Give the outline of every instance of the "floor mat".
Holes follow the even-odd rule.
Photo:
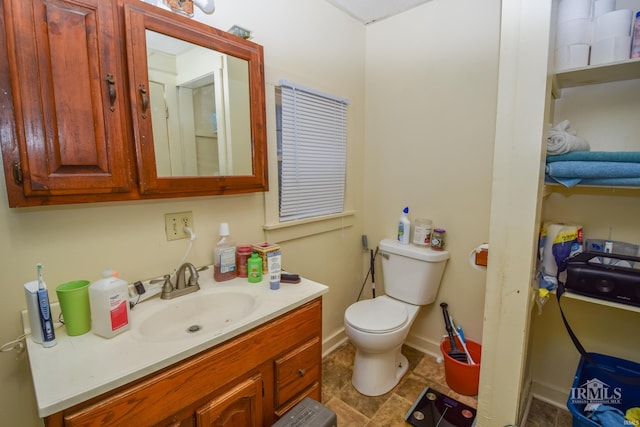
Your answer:
[[[410,424],[417,427],[475,427],[476,410],[441,393],[433,388],[427,387],[423,391],[419,397],[405,416],[405,420]]]

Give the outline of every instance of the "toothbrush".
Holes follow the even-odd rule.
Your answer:
[[[476,364],[473,360],[467,348],[465,338],[464,340],[464,335],[460,326],[456,326],[451,316],[449,316],[451,324],[453,325],[453,329],[454,333],[459,339],[464,351],[466,354],[469,364],[474,365]]]
[[[449,319],[452,326],[453,332],[456,337],[458,337],[459,340],[467,357],[467,362],[472,365],[476,364],[471,357],[471,356],[467,348],[463,333],[462,332],[462,328],[459,326],[456,327],[452,317],[449,314]]]
[[[42,271],[42,264],[38,263],[37,266],[37,273],[38,289],[40,290],[44,290],[47,288],[46,287],[43,280]]]
[[[42,345],[45,347],[53,347],[56,343],[53,322],[51,318],[51,313],[47,289],[42,277],[42,264],[37,264],[37,272],[38,290],[37,292],[41,327],[42,329],[43,341]]]
[[[461,326],[457,326],[457,333],[460,339],[463,348],[467,355],[469,361],[471,365],[475,365],[476,364],[473,360],[467,348],[466,343],[466,342],[463,331]]]

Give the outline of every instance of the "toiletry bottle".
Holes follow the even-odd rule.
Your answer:
[[[262,281],[262,258],[258,255],[257,251],[254,250],[251,256],[248,260],[248,281],[251,283],[258,283]]]
[[[410,222],[408,218],[409,207],[405,207],[400,217],[398,224],[398,241],[403,244],[409,244],[410,228]]]
[[[252,252],[252,247],[249,245],[240,245],[236,247],[236,263],[237,277],[248,278],[248,260],[250,259]]]
[[[282,263],[281,258],[281,250],[271,251],[267,253],[267,263],[269,276],[270,290],[277,290],[280,288],[281,268]]]
[[[45,283],[42,277],[42,265],[37,263],[37,276],[38,286],[37,295],[40,321],[40,325],[42,337],[42,343],[43,347],[51,347],[56,345],[56,341],[48,294]]]
[[[640,58],[640,11],[638,11],[635,16],[635,18],[632,29],[632,44],[630,58]]]
[[[95,334],[106,338],[110,338],[129,329],[130,325],[130,309],[128,301],[128,283],[118,277],[117,272],[109,269],[102,272],[102,278],[93,283],[89,287],[89,297],[92,329]]]
[[[230,235],[228,223],[221,223],[219,229],[220,237],[216,245],[214,252],[214,280],[219,282],[229,280],[237,277],[236,260],[236,245]]]

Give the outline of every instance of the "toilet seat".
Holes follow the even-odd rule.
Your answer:
[[[353,327],[361,331],[371,333],[386,333],[391,332],[400,328],[404,325],[408,318],[407,311],[403,304],[394,304],[381,298],[375,298],[368,300],[360,301],[348,307],[345,313],[345,320]]]

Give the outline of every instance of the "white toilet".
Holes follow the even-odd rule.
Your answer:
[[[363,395],[374,396],[386,393],[396,385],[409,368],[407,358],[401,354],[401,347],[421,306],[434,303],[449,253],[445,251],[437,251],[421,246],[402,244],[393,239],[384,239],[379,244],[382,260],[382,270],[386,295],[354,303],[345,311],[345,332],[357,350],[355,358],[352,380],[354,387]]]

